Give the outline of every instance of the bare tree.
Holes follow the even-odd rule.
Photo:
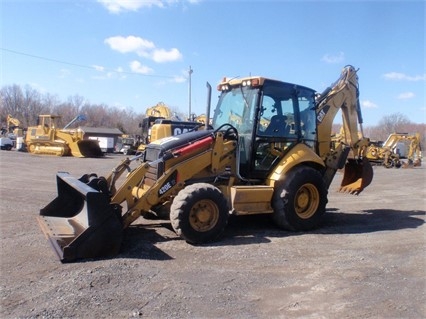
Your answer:
[[[102,104],[98,105],[86,105],[82,107],[81,113],[85,115],[87,119],[87,124],[88,126],[97,127],[111,127],[111,120],[109,116],[108,115],[108,106],[104,105],[105,104]]]
[[[22,110],[24,102],[24,96],[21,87],[15,84],[14,85],[6,86],[1,89],[0,92],[1,119],[2,123],[7,120],[7,115],[9,114],[13,117],[18,119],[19,121],[23,122],[24,119]]]
[[[41,94],[38,91],[27,85],[23,91],[24,97],[23,108],[23,112],[25,119],[25,125],[27,126],[34,125],[37,121],[39,115],[42,114],[49,113],[50,111],[48,107],[42,102]]]
[[[409,120],[406,115],[399,113],[394,113],[384,117],[379,121],[378,126],[377,134],[379,139],[385,140],[389,134],[397,132],[403,132],[412,124]]]

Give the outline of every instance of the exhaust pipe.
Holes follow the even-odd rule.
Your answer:
[[[211,99],[212,88],[209,82],[206,82],[207,92],[207,102],[206,113],[206,117],[205,130],[207,130],[209,129],[210,119]]]

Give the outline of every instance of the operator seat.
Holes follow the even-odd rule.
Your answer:
[[[290,127],[286,124],[287,116],[283,115],[275,115],[273,116],[272,116],[271,120],[268,126],[264,132],[263,133],[264,135],[281,136],[286,136],[288,135],[290,131]]]

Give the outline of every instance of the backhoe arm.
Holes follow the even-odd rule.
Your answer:
[[[316,109],[318,133],[318,149],[320,157],[324,159],[327,167],[326,178],[330,184],[337,169],[340,169],[342,164],[346,162],[345,171],[341,186],[341,191],[358,194],[367,186],[371,183],[373,175],[372,169],[365,155],[367,150],[369,140],[363,136],[361,107],[360,109],[357,70],[351,66],[346,66],[342,71],[340,78],[318,98]],[[341,139],[335,148],[331,150],[331,132],[334,119],[340,109],[342,113],[343,123],[343,131],[341,135]],[[360,129],[357,128],[359,123]]]

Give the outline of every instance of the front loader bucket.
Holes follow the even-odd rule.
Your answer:
[[[121,220],[121,213],[111,205],[107,194],[102,193],[96,190],[79,180],[72,177],[67,173],[57,173],[57,182],[58,196],[54,200],[41,210],[38,219],[41,229],[51,244],[59,258],[63,262],[69,262],[78,259],[88,258],[109,257],[118,254],[121,245],[123,228]]]
[[[362,161],[355,159],[349,159],[345,166],[343,179],[342,180],[340,190],[341,192],[345,192],[357,195],[362,192],[364,188],[368,186],[371,182],[373,178],[373,171],[372,167],[370,163],[365,156]]]
[[[75,157],[102,157],[103,153],[99,145],[98,141],[94,140],[80,140],[78,141],[70,144],[69,146],[71,150],[71,154]]]

